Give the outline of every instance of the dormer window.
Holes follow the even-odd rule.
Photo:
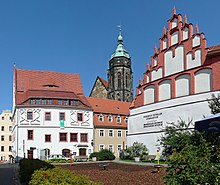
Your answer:
[[[73,100],[74,106],[78,106],[78,100],[74,100],[74,102]]]
[[[108,122],[112,122],[113,117],[111,116],[113,115],[109,115],[108,118]]]
[[[104,117],[101,113],[99,116],[99,122],[103,122],[104,121]]]
[[[62,100],[58,100],[58,105],[62,105]]]
[[[124,121],[127,125],[128,121],[128,117],[125,117]]]
[[[119,125],[121,122],[121,117],[119,116],[116,117],[116,121]]]

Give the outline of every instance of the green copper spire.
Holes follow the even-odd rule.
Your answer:
[[[125,49],[123,43],[123,38],[121,34],[121,29],[120,27],[118,39],[118,43],[117,47],[115,51],[112,55],[111,58],[118,57],[123,57],[130,58],[129,54]]]

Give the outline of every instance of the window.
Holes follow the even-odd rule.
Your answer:
[[[74,102],[73,100],[74,106],[78,106],[78,100],[74,100]]]
[[[116,121],[119,125],[121,122],[121,117],[119,116],[117,116]]]
[[[112,122],[112,115],[109,115],[108,118],[108,122]]]
[[[1,141],[4,141],[4,135],[1,135]]]
[[[1,129],[1,131],[4,131],[4,126],[2,126]]]
[[[4,116],[2,116],[2,120],[4,120]]]
[[[36,99],[36,104],[41,104],[41,103],[40,99]]]
[[[26,139],[30,140],[33,140],[33,130],[28,130],[27,132],[28,138]]]
[[[68,106],[66,105],[68,105],[68,101],[66,100],[64,100],[64,105]]]
[[[70,142],[77,142],[78,141],[78,137],[77,139],[78,135],[77,133],[70,133]]]
[[[83,142],[88,142],[88,134],[86,133],[81,133],[80,136],[80,141]]]
[[[118,81],[118,88],[121,89],[121,73],[119,71],[117,75]]]
[[[66,143],[67,139],[67,133],[59,133],[60,141],[60,142],[64,142],[65,141]]]
[[[12,141],[12,136],[10,134],[9,139],[9,141]]]
[[[104,117],[101,113],[99,116],[99,122],[103,122],[104,121]]]
[[[113,145],[109,145],[109,149],[108,147],[109,151],[113,152]]]
[[[62,105],[62,100],[58,100],[58,105]]]
[[[9,126],[9,131],[12,131],[12,126]]]
[[[102,144],[99,145],[99,150],[103,150],[104,149],[104,145]]]
[[[83,113],[77,113],[77,121],[83,121]]]
[[[49,112],[45,112],[45,121],[51,121],[51,113]]]
[[[32,111],[28,111],[27,114],[27,118],[28,120],[32,120],[33,118],[33,112]]]
[[[12,151],[12,146],[9,146],[9,151]]]
[[[121,151],[122,147],[121,145],[118,145],[118,151]]]
[[[102,137],[104,136],[104,130],[99,130],[99,136]]]
[[[113,137],[113,130],[109,130],[109,137]]]
[[[45,142],[51,142],[51,135],[49,134],[45,134]]]
[[[47,100],[49,105],[52,105],[52,101],[53,100],[49,99]]]
[[[128,131],[126,129],[126,137],[128,135]]]
[[[42,99],[42,104],[45,105],[46,103],[46,99]]]
[[[125,117],[124,121],[127,125],[128,121],[128,117]]]
[[[4,152],[4,146],[1,146],[1,151]]]
[[[122,137],[122,131],[118,130],[118,137]]]
[[[60,112],[59,115],[59,120],[64,120],[65,122],[65,113]]]
[[[31,99],[30,102],[31,105],[35,104],[35,100]]]

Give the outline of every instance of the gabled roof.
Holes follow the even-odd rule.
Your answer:
[[[108,82],[99,76],[97,76],[97,77],[91,91],[89,96],[91,96],[91,95],[93,91],[96,86],[98,80],[100,80],[100,81],[107,92],[108,90]]]
[[[98,77],[105,87],[107,90],[108,88],[108,82],[104,79],[100,77]]]
[[[15,67],[15,81],[16,95],[15,93],[16,101],[16,105],[22,104],[23,103],[30,98],[64,98],[77,99],[81,100],[83,104],[89,106],[88,102],[87,102],[86,98],[83,98],[84,94],[79,74],[68,74],[64,73],[47,71],[34,70],[30,70],[16,69]]]
[[[129,102],[124,102],[116,100],[105,99],[99,98],[87,97],[87,99],[92,107],[93,111],[97,113],[97,112],[102,113],[112,114],[129,115],[129,107],[131,103]]]

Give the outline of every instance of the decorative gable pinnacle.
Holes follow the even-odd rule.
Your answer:
[[[176,15],[176,10],[175,5],[172,11],[173,15]]]

